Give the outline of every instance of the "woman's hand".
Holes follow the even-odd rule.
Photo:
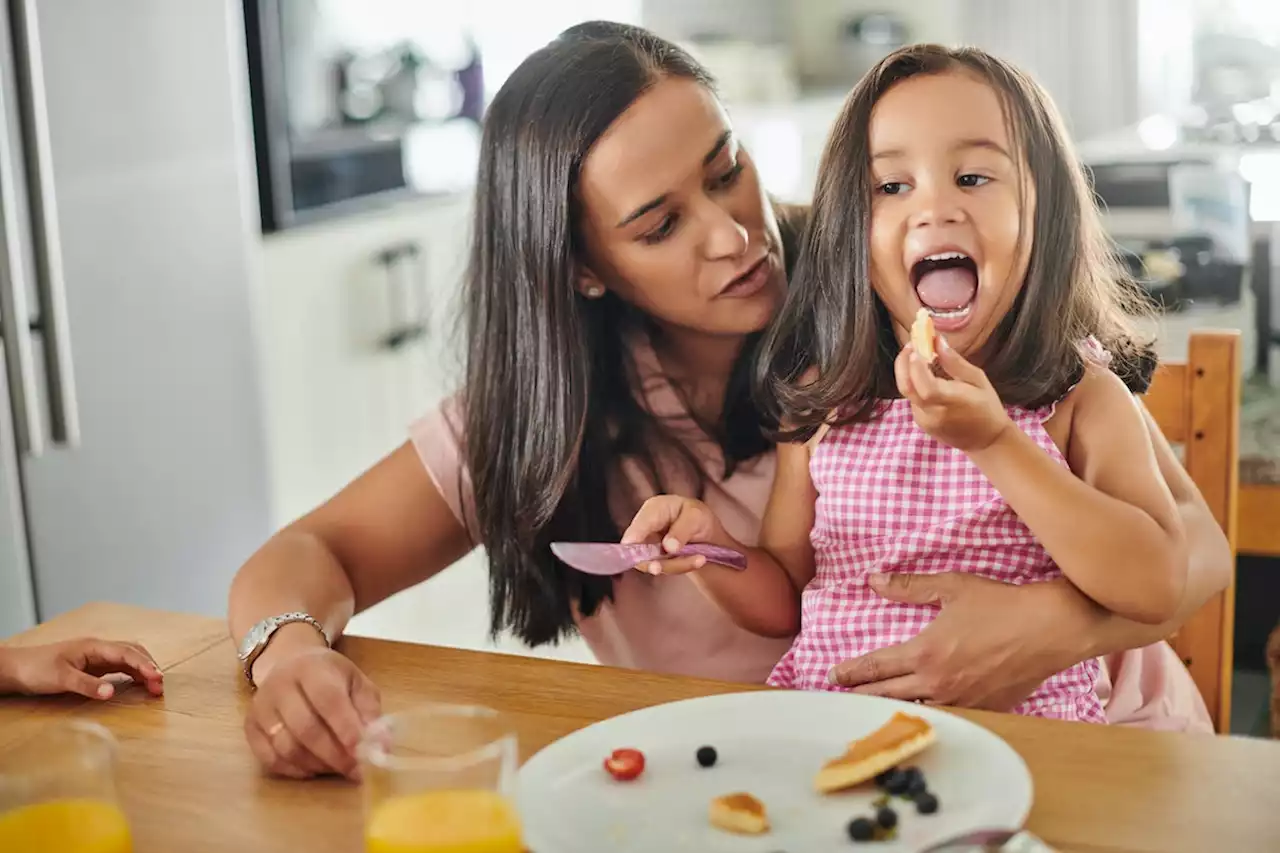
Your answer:
[[[950,378],[937,377],[910,343],[902,349],[895,361],[895,378],[900,393],[910,402],[914,419],[922,430],[939,441],[967,453],[980,451],[992,445],[1005,429],[1014,425],[984,371],[967,361],[938,336],[937,362]]]
[[[273,774],[301,779],[322,775],[339,774],[354,778],[358,776],[357,748],[366,726],[381,715],[381,701],[378,689],[348,658],[330,649],[321,647],[304,649],[277,663],[261,678],[244,723],[248,743],[260,763]]]
[[[116,686],[107,676],[122,674],[145,686],[152,695],[161,696],[164,690],[163,674],[149,652],[138,643],[80,638],[46,645],[0,649],[0,693],[17,693],[33,695],[71,693],[102,700],[113,698]]]
[[[1004,711],[1014,708],[1048,677],[1094,655],[1093,637],[1105,614],[1066,581],[1052,581],[1016,586],[965,574],[872,576],[871,585],[883,597],[904,603],[942,605],[937,618],[913,639],[835,665],[829,675],[832,682],[867,694],[946,705]]]
[[[702,501],[671,495],[662,495],[647,499],[621,538],[621,544],[661,543],[665,553],[675,553],[691,542],[715,544],[741,551],[743,547],[726,533],[713,511]],[[706,566],[706,557],[698,555],[651,561],[637,566],[637,570],[652,574],[683,574]]]

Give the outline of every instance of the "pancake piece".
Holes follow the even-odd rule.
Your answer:
[[[932,318],[927,309],[921,308],[918,312],[911,330],[911,341],[916,351],[926,363],[931,363],[937,358],[934,344],[935,334],[935,329]]]
[[[922,718],[898,711],[886,724],[866,736],[851,743],[844,754],[827,762],[819,771],[814,782],[816,790],[821,793],[831,793],[852,787],[868,780],[920,753],[934,742],[936,734],[931,725]]]
[[[738,792],[715,798],[710,804],[709,817],[711,825],[727,832],[738,834],[757,835],[767,833],[770,827],[764,805],[752,795],[744,792]]]

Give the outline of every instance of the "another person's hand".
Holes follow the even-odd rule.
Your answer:
[[[79,638],[62,642],[28,647],[7,647],[0,650],[0,694],[13,693],[36,695],[70,693],[101,700],[110,699],[116,693],[116,685],[107,676],[122,674],[145,686],[152,695],[163,695],[164,685],[163,675],[149,652],[137,643],[89,638]]]
[[[621,538],[622,545],[660,542],[665,553],[675,553],[689,543],[709,543],[739,550],[743,547],[727,535],[713,511],[703,501],[672,495],[661,495],[649,499],[644,503]],[[655,560],[635,566],[638,570],[651,574],[683,574],[706,566],[706,557],[698,555]]]
[[[381,695],[371,680],[346,657],[328,648],[307,648],[279,661],[260,680],[245,720],[245,732],[250,747],[261,764],[272,774],[301,779],[322,775],[339,774],[355,779],[358,775],[357,748],[366,726],[381,715]]]
[[[941,605],[937,618],[913,639],[835,665],[829,675],[832,682],[868,694],[947,705],[1009,711],[1022,702],[1048,677],[1092,656],[1093,635],[1103,613],[1066,581],[1052,581],[1016,586],[965,574],[948,573],[932,575],[889,575],[872,577],[872,587],[885,598],[904,603]]]

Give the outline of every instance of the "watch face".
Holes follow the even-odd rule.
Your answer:
[[[264,622],[260,622],[252,628],[246,637],[239,651],[239,655],[241,659],[246,658],[262,641],[266,635],[269,629],[269,624]]]

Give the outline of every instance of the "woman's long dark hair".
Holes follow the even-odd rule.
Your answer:
[[[830,135],[821,161],[814,202],[784,306],[762,345],[756,376],[759,400],[768,423],[788,425],[776,435],[785,440],[808,437],[833,410],[844,423],[873,417],[879,400],[897,397],[892,364],[899,350],[886,309],[875,294],[870,277],[870,215],[872,183],[868,135],[873,107],[892,86],[916,76],[962,70],[987,82],[1000,97],[1011,139],[1021,154],[1019,167],[1029,174],[1036,198],[1030,257],[1023,287],[984,348],[982,365],[1005,404],[1037,408],[1058,400],[1083,376],[1084,365],[1078,344],[1092,335],[1113,354],[1112,368],[1135,393],[1145,390],[1156,362],[1148,342],[1141,340],[1130,318],[1148,313],[1149,303],[1122,269],[1100,221],[1094,197],[1056,108],[1042,88],[1017,68],[978,49],[915,44],[890,54],[864,76],[848,97]],[[816,368],[817,380],[806,382],[809,369]]]
[[[642,28],[606,22],[590,22],[573,27],[527,58],[505,83],[488,110],[483,135],[465,299],[466,338],[464,456],[471,478],[477,517],[471,520],[490,561],[491,631],[509,630],[532,646],[555,641],[575,630],[575,611],[590,616],[612,592],[612,580],[584,575],[562,564],[549,552],[550,541],[616,541],[621,533],[610,512],[610,482],[624,457],[636,460],[660,490],[667,486],[656,453],[682,460],[696,483],[706,484],[701,462],[646,408],[628,345],[628,332],[644,328],[645,319],[612,294],[588,301],[577,290],[582,261],[576,188],[584,157],[609,126],[650,87],[663,78],[687,78],[713,89],[712,77],[686,52]],[[752,336],[737,360],[719,423],[701,425],[721,445],[727,470],[769,448],[750,391],[750,371],[758,336]],[[784,220],[784,253],[792,230]]]

